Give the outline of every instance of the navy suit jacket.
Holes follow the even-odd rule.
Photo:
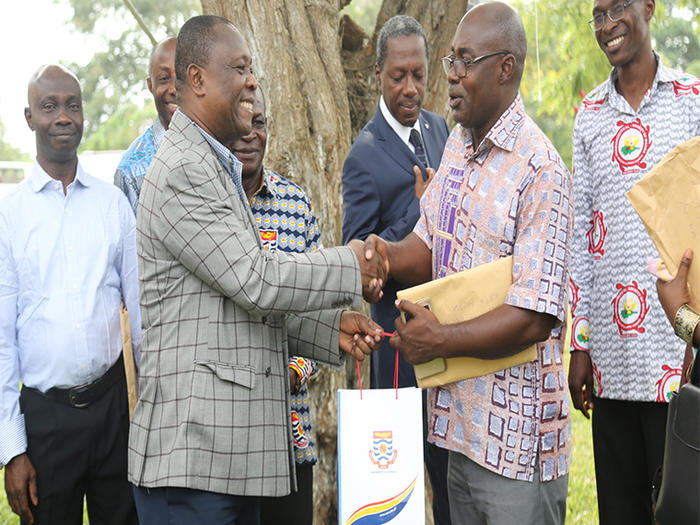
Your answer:
[[[372,232],[389,241],[399,241],[411,233],[420,216],[419,201],[415,196],[413,166],[419,164],[417,157],[389,125],[378,108],[375,114],[359,134],[344,163],[342,178],[343,186],[343,244],[354,238],[365,239]],[[446,121],[440,116],[425,110],[421,110],[419,121],[429,167],[437,171],[449,131]],[[395,352],[385,339],[380,350],[372,354],[372,371],[371,384],[373,388],[389,388],[393,386]],[[400,315],[394,304],[397,290],[405,288],[390,278],[384,289],[384,297],[375,305],[371,305],[372,318],[390,332],[394,330],[394,320]],[[416,386],[416,381],[412,366],[399,356],[399,387]]]

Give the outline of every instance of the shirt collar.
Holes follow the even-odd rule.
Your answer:
[[[380,110],[384,118],[390,126],[404,143],[408,146],[411,130],[416,129],[420,134],[420,126],[419,122],[420,118],[416,120],[416,121],[412,127],[408,127],[401,124],[393,115],[390,111],[382,95],[379,104]]]
[[[156,150],[160,148],[164,137],[165,131],[166,131],[160,119],[161,118],[157,116],[152,126],[152,132],[155,146]]]
[[[41,192],[48,183],[58,180],[50,176],[37,161],[35,161],[32,169],[32,173],[30,177],[30,182],[32,189],[35,193]],[[78,161],[75,178],[73,182],[79,182],[83,187],[88,187],[92,184],[87,174],[83,169],[80,161]]]
[[[683,72],[665,66],[659,54],[655,50],[653,53],[657,64],[657,68],[653,82],[649,92],[653,93],[656,89],[658,83],[666,83],[681,80],[684,76]],[[619,74],[618,68],[614,67],[611,71],[608,80],[602,87],[598,98],[603,99],[609,95],[617,92],[615,85],[617,81]]]
[[[524,120],[525,115],[523,103],[519,93],[514,100],[489,131],[482,142],[479,146],[479,150],[483,150],[490,143],[508,152],[513,151],[518,134]],[[473,130],[464,128],[463,133],[465,144],[473,146]]]
[[[254,196],[267,193],[271,195],[278,195],[277,187],[280,181],[279,176],[273,171],[269,169],[264,167],[260,186],[257,190],[253,195]]]

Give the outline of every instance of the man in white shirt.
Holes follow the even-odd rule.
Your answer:
[[[82,98],[77,78],[61,66],[50,65],[41,67],[30,81],[25,117],[36,136],[37,156],[32,175],[0,202],[0,467],[5,466],[5,487],[11,508],[25,523],[82,524],[83,498],[87,497],[90,524],[137,524],[132,492],[126,480],[126,449],[128,434],[128,410],[122,356],[119,309],[122,298],[130,312],[134,347],[137,357],[141,342],[134,217],[127,200],[118,189],[83,172],[76,154],[83,130]]]

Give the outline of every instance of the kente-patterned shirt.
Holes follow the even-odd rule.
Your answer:
[[[625,196],[626,192],[677,145],[700,134],[700,82],[694,77],[664,66],[657,55],[657,71],[652,85],[636,112],[616,90],[617,70],[613,69],[608,80],[589,93],[580,106],[575,122],[573,138],[574,182],[576,211],[570,296],[573,317],[572,349],[590,351],[593,366],[596,395],[602,398],[641,401],[666,401],[679,384],[685,345],[674,333],[657,298],[654,277],[645,271],[647,260],[659,256],[639,217]]]
[[[162,142],[165,130],[160,120],[157,116],[154,122],[145,132],[134,140],[122,157],[114,176],[114,184],[122,190],[129,201],[135,216],[137,212],[138,200],[144,177],[156,153]]]
[[[429,440],[435,444],[463,454],[482,466],[507,478],[532,481],[539,457],[540,478],[545,482],[567,474],[570,463],[570,406],[562,353],[565,334],[561,327],[566,315],[566,296],[573,215],[571,176],[551,142],[524,111],[519,95],[493,127],[475,151],[470,130],[457,125],[448,139],[438,172],[421,200],[421,217],[414,230],[432,251],[433,278],[439,278],[508,256],[513,255],[513,282],[507,294],[505,304],[553,315],[559,322],[547,340],[537,345],[538,360],[488,375],[465,380],[429,390]]]
[[[310,199],[300,187],[269,169],[264,168],[262,185],[250,200],[251,209],[260,233],[265,249],[271,251],[279,250],[287,252],[310,252],[322,248],[321,237]],[[307,379],[319,369],[315,361],[291,355],[288,366],[299,375],[299,387],[297,392],[290,395],[290,414],[292,425],[295,459],[298,464],[315,464],[317,459],[312,431],[312,426]]]

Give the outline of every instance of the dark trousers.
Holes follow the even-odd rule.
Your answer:
[[[285,523],[297,525],[312,525],[313,519],[313,465],[309,464],[296,465],[296,471],[298,491],[283,497],[275,498],[265,497],[261,498],[261,525],[277,525]]]
[[[449,454],[448,450],[434,445],[427,441],[428,431],[426,390],[423,390],[423,424],[424,446],[424,460],[430,481],[433,494],[432,506],[434,522],[435,525],[451,525],[450,509],[448,491],[448,485],[447,478],[448,474]]]
[[[39,505],[31,508],[36,525],[81,525],[83,521],[83,499],[87,499],[88,514],[91,525],[109,525],[138,524],[131,488],[127,480],[128,407],[124,376],[103,395],[86,408],[76,408],[52,399],[32,389],[24,388],[20,396],[20,406],[24,414],[28,441],[27,454],[37,472],[38,495]]]
[[[663,461],[666,422],[668,405],[664,403],[628,401],[594,398],[592,425],[599,515],[600,525],[644,525],[653,523],[651,496],[653,475]]]
[[[258,496],[237,496],[185,488],[162,487],[154,488],[134,487],[133,490],[140,521],[145,525],[259,525],[260,509]]]

